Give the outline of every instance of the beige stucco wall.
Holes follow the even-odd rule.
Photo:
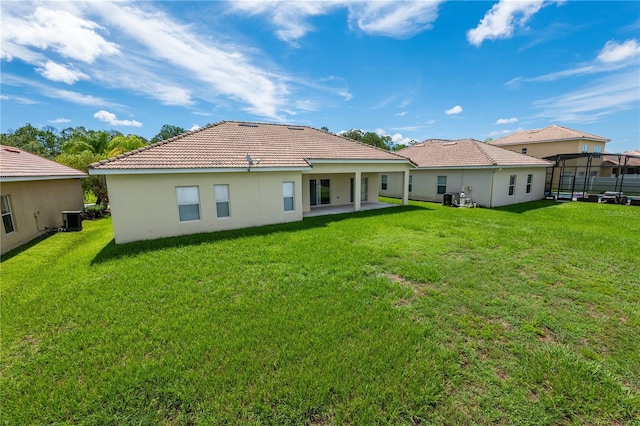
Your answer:
[[[265,172],[253,171],[249,173],[202,173],[119,175],[107,175],[107,183],[109,192],[115,240],[117,244],[132,241],[241,228],[302,220],[302,182],[300,172]],[[197,186],[199,190],[200,210],[200,220],[185,222],[180,222],[177,203],[176,186]],[[214,188],[218,184],[229,184],[230,217],[217,219]],[[287,181],[294,181],[294,211],[284,212],[282,183]]]
[[[54,229],[62,226],[62,211],[83,211],[83,195],[80,179],[57,179],[53,180],[15,182],[7,182],[0,185],[1,194],[9,196],[15,229],[13,233],[5,234],[5,230],[2,226],[0,244],[0,252],[4,253],[29,241],[43,234],[47,228]]]
[[[408,198],[415,200],[439,202],[443,202],[443,194],[437,194],[438,176],[447,176],[446,192],[464,192],[467,197],[480,206],[493,207],[542,199],[544,194],[544,188],[546,172],[546,168],[503,168],[501,169],[454,169],[432,170],[412,170],[410,173],[412,177],[412,189]],[[401,181],[401,174],[391,172],[388,176],[388,191],[380,191],[380,195],[395,197],[399,197],[398,189]],[[508,195],[509,176],[516,175],[516,188],[513,196]],[[526,182],[528,173],[533,175],[533,182],[530,194],[526,194]]]
[[[578,140],[567,140],[565,141],[539,142],[533,143],[523,143],[507,145],[500,145],[500,147],[516,152],[521,153],[522,148],[527,148],[527,155],[539,158],[544,158],[558,154],[577,153],[581,153],[584,143],[588,146],[587,152],[591,153],[595,152],[595,147],[600,145],[601,152],[605,152],[605,142],[601,142]]]

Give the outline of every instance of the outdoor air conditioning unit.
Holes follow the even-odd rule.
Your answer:
[[[62,214],[63,224],[63,228],[67,231],[78,231],[82,230],[82,220],[81,211],[63,211]]]

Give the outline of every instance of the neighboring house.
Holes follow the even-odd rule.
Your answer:
[[[489,142],[489,144],[527,155],[539,158],[546,158],[561,154],[588,153],[605,153],[605,144],[611,140],[603,137],[572,129],[556,125],[552,125],[541,129],[523,130]]]
[[[452,192],[463,193],[479,206],[494,207],[541,199],[544,197],[544,188],[546,169],[552,165],[550,162],[510,151],[472,139],[462,140],[426,140],[397,152],[409,159],[418,167],[410,171],[410,180],[409,199],[443,202],[444,194]],[[394,174],[382,174],[380,195],[395,197],[400,195],[401,183],[401,176]]]
[[[404,190],[399,189],[399,196],[407,203],[409,170],[413,165],[404,157],[309,127],[271,124],[223,121],[89,166],[89,174],[106,176],[116,243],[296,221],[302,220],[305,213],[322,206],[352,205],[354,211],[361,210],[362,203],[377,201],[380,173],[397,173],[405,176]]]
[[[41,235],[48,229],[54,229],[62,226],[62,211],[83,211],[83,193],[80,180],[88,175],[82,172],[17,148],[0,145],[0,181],[2,221],[0,252],[4,253]]]
[[[621,154],[604,154],[602,157],[602,161],[601,168],[603,177],[618,176],[623,174],[630,175],[640,175],[640,151],[627,151]]]

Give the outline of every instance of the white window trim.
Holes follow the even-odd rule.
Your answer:
[[[4,206],[6,202],[7,211],[3,212],[2,213],[1,217],[2,215],[3,228],[5,235],[9,235],[15,233],[16,229],[15,222],[13,217],[9,195],[2,195],[0,201]],[[11,222],[12,228],[11,232],[6,232],[6,228],[4,222],[5,215],[6,216],[8,216]]]
[[[178,213],[178,219],[180,223],[184,223],[200,221],[201,219],[200,203],[199,188],[196,184],[192,186],[176,186],[176,197]],[[180,206],[186,206],[189,205],[198,205],[198,219],[182,220],[180,214]],[[180,197],[178,193],[180,189],[185,189],[187,188],[195,188],[197,196],[197,203],[187,203],[183,202],[181,203],[179,199]]]
[[[516,192],[516,187],[517,175],[510,175],[508,189],[508,196],[515,196]],[[512,179],[513,177],[513,181],[512,183]]]
[[[282,183],[283,197],[283,208],[285,213],[295,212],[296,208],[295,207],[295,182],[291,181],[285,181]],[[286,209],[286,200],[290,198],[292,200],[291,205],[292,203],[292,208],[289,210]],[[291,186],[291,195],[287,197],[287,192],[286,187],[289,183]]]
[[[227,219],[231,217],[230,198],[230,188],[228,184],[215,184],[214,187],[214,196],[216,208],[216,219]],[[218,203],[226,203],[227,207],[228,215],[226,216],[218,216]],[[226,199],[218,199],[218,191],[215,189],[219,187],[222,188],[226,188],[225,191]]]

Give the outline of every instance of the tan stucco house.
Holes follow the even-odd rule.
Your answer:
[[[84,206],[81,179],[88,175],[77,170],[14,147],[0,145],[0,181],[2,224],[0,252],[4,253],[41,235],[48,230],[61,227],[63,223],[62,211],[82,211]]]
[[[495,140],[488,142],[489,144],[527,155],[539,158],[545,158],[560,154],[587,153],[605,153],[605,146],[610,140],[603,137],[557,125],[552,125],[545,128],[519,131]]]
[[[324,206],[352,206],[353,211],[361,210],[364,203],[377,202],[380,173],[396,173],[405,181],[398,194],[407,204],[409,172],[413,164],[405,157],[306,126],[223,121],[89,166],[89,174],[106,176],[116,243],[248,227],[302,220],[305,213]]]
[[[408,158],[417,166],[410,171],[409,199],[443,202],[446,193],[463,193],[465,198],[478,206],[495,207],[541,199],[544,195],[546,169],[553,164],[544,160],[517,153],[472,139],[454,140],[431,139],[398,151],[399,154]],[[402,177],[396,173],[381,174],[381,186],[380,195],[394,197],[400,194]]]

